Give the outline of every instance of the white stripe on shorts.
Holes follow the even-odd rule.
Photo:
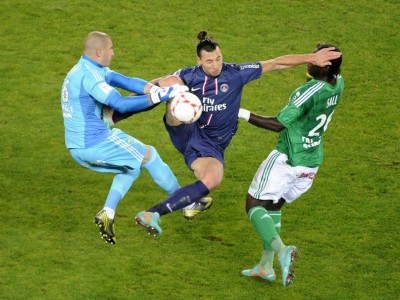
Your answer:
[[[126,150],[134,156],[137,160],[142,161],[143,159],[143,155],[135,148],[133,146],[117,136],[113,134],[107,138],[112,141],[116,144],[122,148]]]
[[[268,160],[266,166],[263,170],[263,174],[262,174],[259,186],[259,188],[254,194],[254,198],[259,199],[260,197],[260,195],[264,188],[268,180],[269,175],[274,164],[276,160],[280,155],[281,153],[280,154],[277,150]]]

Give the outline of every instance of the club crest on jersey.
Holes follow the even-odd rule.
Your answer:
[[[229,88],[228,84],[223,84],[220,86],[220,90],[225,93],[229,90]]]

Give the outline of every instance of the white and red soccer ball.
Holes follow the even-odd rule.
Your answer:
[[[192,93],[188,92],[184,92],[174,97],[171,103],[170,109],[173,116],[180,121],[187,124],[195,122],[200,118],[202,111],[202,104],[200,100],[197,96]]]

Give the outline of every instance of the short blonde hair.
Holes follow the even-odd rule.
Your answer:
[[[89,33],[86,37],[84,41],[84,53],[91,53],[96,50],[105,46],[108,40],[111,40],[111,37],[107,34],[103,32],[95,31]]]

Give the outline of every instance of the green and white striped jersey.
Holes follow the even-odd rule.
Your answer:
[[[287,105],[278,113],[277,118],[286,128],[280,132],[278,144],[276,149],[288,156],[288,165],[297,166],[315,167],[320,165],[323,160],[323,135],[326,130],[335,110],[341,99],[344,87],[344,79],[339,75],[334,86],[324,81],[312,79],[295,90],[292,94]]]

